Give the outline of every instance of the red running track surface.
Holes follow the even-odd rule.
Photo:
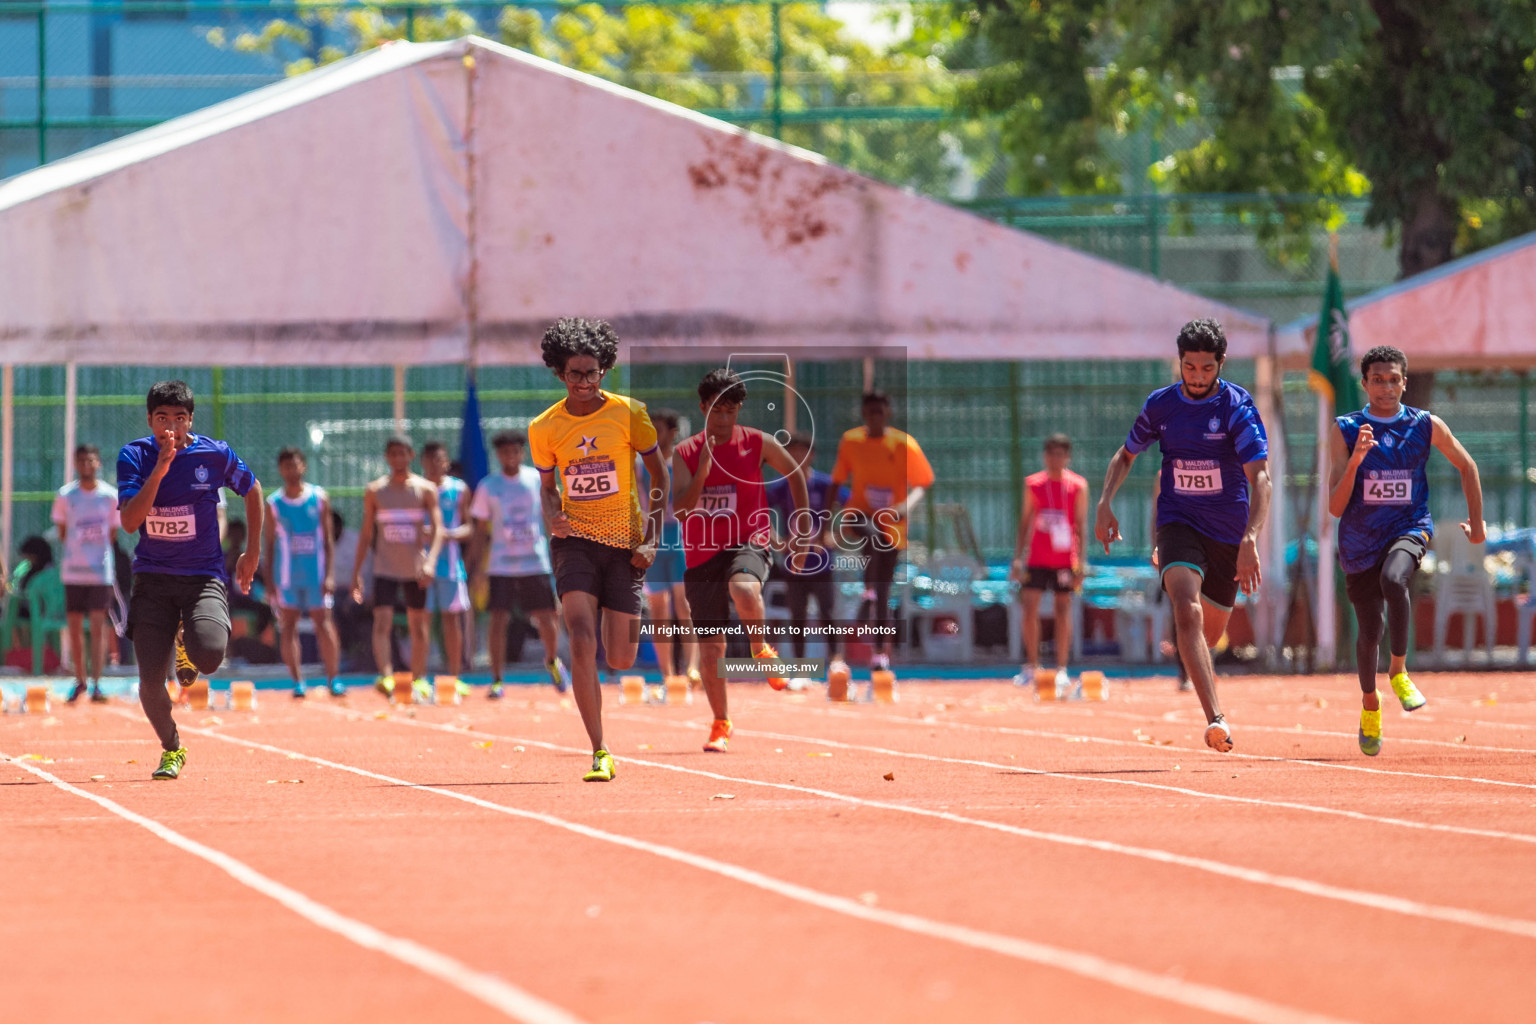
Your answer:
[[[157,745],[136,707],[121,703],[0,719],[0,868],[4,874],[2,1019],[34,1023],[88,1020],[694,1022],[1087,1020],[1094,1021],[1530,1021],[1536,975],[1536,675],[1418,675],[1430,705],[1411,716],[1389,708],[1382,756],[1366,759],[1355,746],[1358,696],[1349,677],[1233,678],[1220,683],[1237,746],[1228,756],[1205,750],[1198,702],[1161,679],[1112,683],[1108,703],[1041,704],[1006,683],[904,683],[897,705],[829,705],[817,694],[732,687],[736,735],[729,755],[706,755],[707,707],[620,706],[605,692],[615,782],[583,785],[585,738],[571,703],[547,689],[516,688],[508,700],[394,711],[370,692],[298,702],[266,693],[256,713],[178,712],[191,758],[181,781],[150,783]]]

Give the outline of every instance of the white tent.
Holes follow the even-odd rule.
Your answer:
[[[1226,326],[1232,356],[1270,365],[1268,321],[1116,265],[849,172],[809,153],[477,37],[442,43],[395,43],[131,135],[0,183],[0,360],[5,363],[4,508],[9,522],[11,366],[31,362],[66,365],[65,451],[73,444],[73,371],[78,364],[274,365],[396,365],[398,410],[407,363],[538,363],[537,341],[546,323],[565,314],[611,319],[627,343],[680,352],[737,343],[839,357],[898,345],[919,360],[1170,358],[1177,330],[1192,317],[1214,316]]]
[[[1350,348],[1357,358],[1376,345],[1393,345],[1405,351],[1412,367],[1427,369],[1529,368],[1536,365],[1536,233],[1530,233],[1360,297],[1348,303]],[[1310,357],[1318,319],[1315,314],[1279,328],[1277,341],[1282,352]]]
[[[1267,322],[1123,268],[843,170],[819,157],[482,39],[428,44],[397,43],[254,92],[0,183],[0,358],[8,363],[371,364],[537,362],[536,341],[547,321],[570,313],[611,318],[629,343],[682,347],[740,341],[835,350],[904,345],[912,358],[1143,358],[1168,354],[1179,326],[1196,315],[1220,318],[1239,359],[1266,354]]]

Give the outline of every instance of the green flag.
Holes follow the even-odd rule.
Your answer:
[[[1336,265],[1330,265],[1323,304],[1317,328],[1308,385],[1319,393],[1332,396],[1336,415],[1354,412],[1362,407],[1362,399],[1349,351],[1349,328],[1342,287]]]

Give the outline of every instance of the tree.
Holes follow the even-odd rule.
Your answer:
[[[1396,232],[1401,275],[1417,273],[1536,225],[1536,4],[1529,0],[970,0],[959,9],[968,27],[966,59],[982,70],[961,100],[971,112],[1001,114],[1016,188],[1027,193],[1115,193],[1125,187],[1106,148],[1115,137],[1143,130],[1168,138],[1202,129],[1147,170],[1153,182],[1177,192],[1263,193],[1285,197],[1370,194],[1369,224]],[[1271,230],[1303,230],[1329,218],[1329,203],[1275,204]]]
[[[477,32],[536,55],[694,109],[726,114],[760,131],[768,130],[775,39],[771,7],[766,3],[602,6],[593,2],[552,9],[493,4],[423,9],[408,19],[400,8],[338,7],[317,3],[303,7],[298,17],[268,21],[263,28],[229,37],[220,29],[210,33],[210,42],[247,52],[269,53],[283,59],[291,75],[395,39],[440,40]],[[980,127],[959,122],[838,116],[803,120],[794,115],[812,108],[900,107],[944,110],[956,103],[950,78],[923,42],[878,50],[852,37],[818,3],[783,4],[779,18],[783,41],[785,140],[818,151],[854,170],[929,193],[946,194],[966,169],[966,155],[979,156],[985,149]]]

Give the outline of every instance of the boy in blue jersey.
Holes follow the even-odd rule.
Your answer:
[[[1154,553],[1174,615],[1176,646],[1207,717],[1206,744],[1219,752],[1229,752],[1234,744],[1217,699],[1211,650],[1223,634],[1239,591],[1254,594],[1262,580],[1257,537],[1267,516],[1271,491],[1267,468],[1267,434],[1254,402],[1245,390],[1220,378],[1227,344],[1219,323],[1205,318],[1186,324],[1177,338],[1181,380],[1150,395],[1108,469],[1097,510],[1095,534],[1106,550],[1121,534],[1111,503],[1139,454],[1157,442],[1162,455]]]
[[[524,433],[510,430],[498,433],[491,439],[500,471],[490,474],[477,486],[470,511],[476,531],[471,563],[486,570],[489,618],[488,650],[492,677],[488,698],[503,698],[503,671],[506,661],[507,633],[513,610],[518,610],[535,626],[543,646],[546,669],[555,688],[562,693],[570,688],[570,673],[558,656],[558,624],[549,548],[542,525],[542,483],[538,470],[523,463],[528,439]]]
[[[1480,480],[1475,462],[1438,416],[1401,404],[1408,372],[1406,355],[1396,347],[1378,346],[1367,352],[1359,365],[1369,405],[1360,412],[1338,417],[1330,439],[1331,469],[1330,514],[1339,517],[1338,550],[1347,592],[1358,618],[1357,665],[1363,697],[1358,740],[1362,752],[1373,757],[1381,750],[1381,717],[1376,675],[1384,612],[1390,636],[1389,682],[1405,711],[1414,711],[1426,702],[1405,671],[1412,609],[1408,582],[1417,570],[1435,529],[1429,510],[1426,467],[1431,447],[1438,449],[1459,470],[1469,515],[1459,526],[1473,544],[1485,541]]]
[[[146,397],[150,435],[127,443],[119,452],[117,472],[121,526],[127,532],[140,532],[133,565],[135,575],[127,627],[139,664],[141,703],[165,751],[153,779],[176,779],[188,754],[181,745],[165,684],[175,650],[178,627],[182,627],[186,652],[198,672],[209,675],[221,665],[230,635],[228,587],[217,514],[219,490],[226,487],[244,498],[247,522],[260,526],[265,511],[260,483],[227,443],[192,433],[194,400],[190,387],[183,380],[156,382]],[[246,594],[260,562],[261,528],[248,531],[247,547],[236,563],[234,584]]]
[[[108,626],[108,609],[120,600],[115,584],[115,543],[119,526],[118,491],[98,478],[101,462],[98,446],[82,443],[73,454],[78,478],[62,488],[55,497],[51,518],[57,527],[63,554],[60,576],[65,592],[66,622],[77,682],[68,699],[73,704],[87,693],[87,669],[91,680],[89,691],[92,702],[107,701],[100,687],[100,675],[107,660],[112,633]],[[91,629],[91,647],[88,653],[84,644],[84,625],[88,615]]]
[[[306,692],[302,676],[298,625],[301,614],[308,614],[313,623],[329,690],[333,696],[345,696],[346,689],[338,680],[339,644],[331,612],[334,601],[334,542],[330,528],[330,504],[324,489],[306,482],[307,460],[297,447],[284,447],[276,459],[284,487],[269,499],[263,546],[267,559],[265,575],[278,613],[282,653],[293,679],[295,699],[304,699]]]
[[[427,613],[440,613],[447,673],[457,681],[461,695],[468,690],[460,678],[463,661],[464,617],[470,606],[465,563],[462,552],[462,544],[471,537],[473,526],[470,516],[471,491],[465,481],[448,474],[451,462],[445,442],[430,439],[423,444],[421,457],[424,476],[437,487],[443,534],[443,539],[433,580],[427,591]]]

